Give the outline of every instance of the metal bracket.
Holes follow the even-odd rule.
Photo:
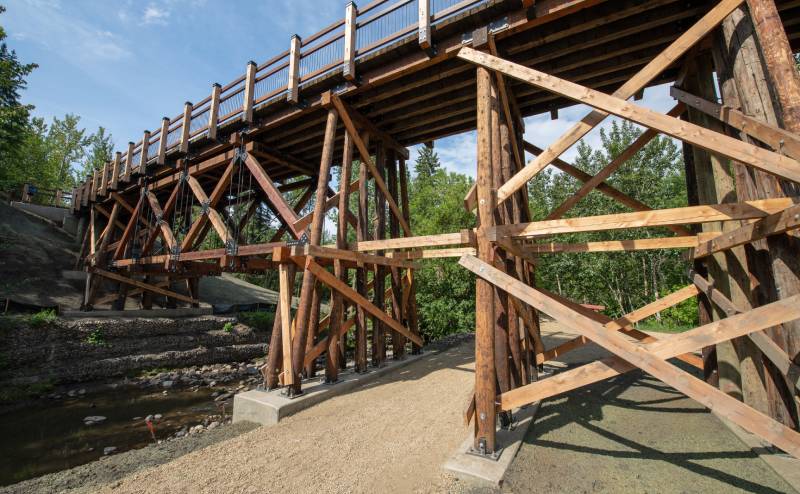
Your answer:
[[[238,255],[238,246],[237,242],[233,239],[228,239],[225,246],[226,252],[227,255],[234,256]]]
[[[208,214],[208,213],[210,209],[210,200],[206,200],[201,203],[201,213],[204,214]]]
[[[175,262],[178,262],[180,257],[181,249],[180,251],[180,246],[176,244],[176,245],[172,247],[170,254],[171,260]]]
[[[302,236],[299,239],[295,240],[291,240],[286,242],[287,246],[292,246],[307,245],[309,242],[307,232],[304,232]]]
[[[497,448],[494,452],[490,453],[486,453],[486,444],[484,438],[479,438],[479,448],[475,449],[472,445],[467,449],[466,454],[494,461],[498,461],[502,453],[503,448]]]
[[[489,24],[488,29],[489,27],[489,32],[494,33],[501,31],[508,28],[509,24],[508,18],[509,17],[505,16],[501,18],[494,21]]]

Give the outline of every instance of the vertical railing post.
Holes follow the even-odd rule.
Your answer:
[[[192,103],[187,101],[184,106],[184,110],[179,148],[179,152],[184,154],[188,153],[189,141],[191,124],[193,107]]]
[[[151,134],[149,130],[145,130],[143,136],[141,148],[140,159],[140,163],[138,172],[143,175],[146,174],[147,163],[149,147],[149,142]]]
[[[419,44],[422,49],[429,49],[431,46],[431,28],[430,21],[431,17],[430,6],[430,0],[418,0],[418,12],[419,16],[418,31]]]
[[[96,201],[97,195],[97,190],[100,184],[99,177],[99,172],[95,169],[92,174],[91,188],[90,197],[91,201]]]
[[[219,111],[220,99],[221,85],[215,82],[212,86],[209,114],[208,131],[208,138],[214,141],[217,137],[217,131]]]
[[[243,104],[243,114],[242,118],[245,123],[253,123],[254,94],[255,86],[255,79],[257,68],[257,64],[253,61],[249,61],[246,68],[245,82]]]
[[[343,75],[346,80],[351,81],[356,80],[355,61],[357,25],[357,7],[355,3],[351,1],[346,7],[345,21],[344,42],[343,69]]]
[[[133,157],[134,153],[135,143],[131,141],[129,141],[127,150],[125,172],[122,180],[126,183],[130,182],[133,164]]]
[[[287,87],[287,101],[296,105],[299,101],[299,76],[301,48],[301,39],[297,34],[293,34],[290,44],[289,59],[288,86]]]
[[[121,152],[117,151],[115,154],[113,162],[112,173],[110,185],[110,189],[116,191],[118,188],[120,174],[121,156]]]
[[[100,196],[107,196],[108,186],[108,171],[109,162],[105,161],[101,173],[101,177]]]
[[[164,165],[166,156],[168,136],[169,133],[170,119],[169,117],[163,117],[162,120],[160,135],[159,145],[157,157],[157,165]]]
[[[82,199],[82,206],[88,206],[91,195],[91,179],[92,175],[88,174],[85,183],[84,181],[83,191],[81,195]]]

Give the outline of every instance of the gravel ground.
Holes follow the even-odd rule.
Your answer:
[[[353,393],[333,398],[289,418],[274,427],[249,429],[241,424],[225,427],[182,441],[122,454],[91,464],[21,484],[0,492],[227,493],[297,492],[486,492],[490,489],[450,477],[440,467],[467,435],[460,416],[472,387],[474,352],[472,340],[454,339],[459,345],[436,353],[429,350],[428,357]],[[726,492],[791,493],[795,492],[705,409],[643,373],[631,373],[545,402],[499,492]],[[605,354],[595,346],[571,352],[567,361],[554,363],[554,368],[567,368]],[[572,336],[553,324],[543,327],[550,344]]]

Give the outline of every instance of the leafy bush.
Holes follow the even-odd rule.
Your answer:
[[[35,328],[39,328],[47,326],[55,322],[57,318],[56,312],[52,309],[46,309],[29,316],[28,321],[31,326]]]
[[[95,346],[107,346],[108,344],[105,339],[102,329],[96,327],[89,335],[85,340],[84,338],[84,343]]]
[[[223,326],[222,330],[228,333],[232,333],[232,332],[234,328],[234,324],[232,322],[228,322]]]
[[[238,314],[237,317],[240,322],[259,331],[271,331],[274,321],[275,316],[274,312],[262,311],[256,311],[254,312],[243,312]]]

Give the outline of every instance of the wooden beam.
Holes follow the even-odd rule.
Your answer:
[[[189,250],[195,239],[204,225],[206,221],[210,221],[223,243],[227,243],[230,238],[225,222],[218,213],[215,208],[216,204],[222,197],[232,176],[235,165],[231,163],[222,177],[215,187],[211,197],[207,196],[204,190],[195,177],[187,174],[187,182],[193,193],[205,210],[193,224],[181,243],[181,251]]]
[[[460,58],[488,68],[500,71],[511,77],[603,111],[632,121],[711,152],[721,155],[783,178],[800,183],[800,163],[790,158],[719,133],[708,130],[695,124],[678,120],[618,98],[524,66],[464,47],[459,53]]]
[[[138,174],[145,175],[147,171],[147,161],[149,157],[149,150],[151,133],[146,129],[143,134],[142,145],[141,143],[140,162],[138,170]]]
[[[283,384],[290,387],[294,382],[294,374],[292,371],[292,358],[291,303],[294,281],[293,273],[288,264],[279,264],[279,282],[280,288],[279,295],[280,313],[281,321],[283,369]]]
[[[404,268],[419,268],[416,264],[406,260],[378,255],[372,255],[355,252],[349,250],[307,244],[303,245],[292,246],[291,255],[300,257],[305,256],[317,257],[327,259],[334,259],[345,260],[357,263],[369,264],[377,266],[390,266]]]
[[[359,252],[382,250],[401,249],[421,247],[454,246],[459,246],[464,245],[460,231],[459,233],[452,233],[390,239],[366,241],[361,241],[352,246],[353,249]]]
[[[682,248],[695,248],[705,242],[721,234],[717,232],[707,232],[696,235],[659,238],[649,238],[612,241],[607,241],[572,243],[554,243],[524,244],[518,246],[521,250],[530,254],[548,254],[568,252],[598,252],[631,251]]]
[[[90,271],[93,273],[118,282],[138,287],[146,291],[162,295],[173,298],[193,304],[198,303],[199,301],[190,297],[185,296],[179,293],[164,289],[152,284],[145,283],[137,280],[98,268],[94,268]]]
[[[503,290],[513,294],[527,303],[575,329],[602,347],[616,355],[620,365],[628,363],[645,371],[702,404],[718,415],[728,419],[800,459],[800,434],[691,375],[666,362],[664,356],[653,350],[652,345],[646,347],[638,346],[617,333],[607,331],[603,326],[580,314],[571,310],[474,257],[464,256],[460,261],[461,265]],[[779,313],[781,317],[800,318],[800,295],[773,304],[772,312]],[[664,341],[670,349],[681,348],[671,338]],[[776,305],[789,300],[795,306]],[[691,346],[695,345],[697,341],[690,341]],[[690,333],[697,335],[696,330]]]
[[[129,141],[127,150],[126,155],[125,172],[123,176],[123,182],[128,183],[130,182],[131,178],[133,163],[133,159],[135,144],[131,141]]]
[[[646,86],[684,54],[699,41],[706,37],[715,27],[741,4],[744,0],[722,0],[704,16],[617,90],[612,95],[624,99],[629,98]],[[497,202],[504,202],[538,173],[603,121],[608,114],[594,109],[553,143],[540,155],[515,174],[513,178],[497,189]]]
[[[711,102],[671,85],[670,90],[671,96],[688,106],[713,117],[730,126],[766,144],[775,151],[800,161],[800,137],[781,128],[745,114],[740,111],[729,106]]]
[[[494,241],[499,238],[510,237],[532,237],[556,234],[660,226],[679,224],[690,224],[719,221],[744,220],[763,218],[787,208],[797,202],[798,198],[779,198],[715,205],[706,205],[638,212],[593,216],[497,226],[490,231],[490,239]]]
[[[141,210],[144,200],[144,196],[142,193],[134,209],[131,213],[131,218],[127,224],[119,243],[113,255],[112,259],[116,260],[121,259],[133,232],[133,231],[139,220],[139,213]],[[118,203],[123,204],[127,204],[120,200]],[[112,196],[117,195],[114,192]]]
[[[344,103],[335,95],[331,95],[331,99],[334,105],[338,110],[347,131],[353,139],[356,147],[359,151],[361,158],[361,162],[366,165],[375,182],[377,188],[383,195],[386,199],[390,209],[400,223],[406,236],[411,236],[411,230],[406,220],[402,217],[402,213],[394,199],[389,195],[387,186],[377,169],[365,144],[361,138],[352,120]]]
[[[560,218],[584,198],[601,183],[603,182],[625,163],[632,158],[651,141],[658,136],[658,132],[651,129],[647,129],[624,150],[587,182],[576,192],[569,197],[560,205],[553,210],[545,219],[548,220]],[[679,103],[666,114],[672,117],[677,117],[684,113],[685,107],[683,104]]]
[[[294,229],[304,230],[312,223],[314,216],[314,211],[296,220],[294,224]],[[340,193],[337,193],[325,200],[323,209],[324,213],[328,211],[339,204]],[[352,193],[358,190],[359,186],[359,181],[358,179],[350,183],[348,191]]]
[[[245,164],[267,197],[276,212],[282,220],[290,229],[292,235],[295,239],[299,239],[303,234],[304,229],[298,229],[295,225],[298,220],[297,214],[293,210],[286,202],[283,196],[261,165],[249,152],[245,157]]]
[[[146,195],[152,210],[155,216],[156,226],[160,231],[163,238],[168,248],[172,250],[177,246],[177,242],[171,229],[165,218],[165,212],[161,207],[154,193],[149,191],[148,191]]]
[[[342,296],[361,307],[375,317],[392,329],[396,331],[420,346],[424,343],[418,335],[414,334],[397,321],[387,315],[385,311],[377,307],[368,300],[359,294],[321,266],[309,258],[307,258],[305,264],[299,263],[298,266],[304,266],[309,271],[314,274],[319,281],[342,294]]]
[[[763,331],[749,333],[747,336],[775,366],[782,374],[790,387],[800,391],[800,366],[794,363],[785,351],[771,338]],[[704,294],[729,317],[743,312],[735,304],[698,273],[691,272],[690,277],[699,290]]]
[[[693,258],[698,259],[705,257],[765,238],[769,236],[781,234],[800,227],[800,204],[796,204],[781,211],[760,219],[754,222],[744,224],[739,228],[722,234],[699,245],[694,249]]]

